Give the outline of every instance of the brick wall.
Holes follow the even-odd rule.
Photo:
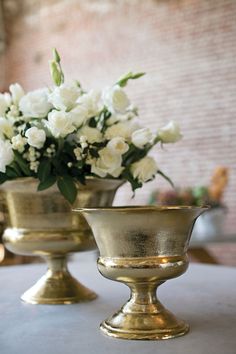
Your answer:
[[[86,88],[99,87],[112,83],[121,74],[131,69],[144,71],[148,74],[140,81],[130,85],[129,92],[135,102],[140,108],[140,116],[146,124],[156,129],[170,119],[175,119],[181,124],[184,135],[183,141],[162,151],[157,150],[153,152],[159,165],[174,181],[176,185],[200,185],[208,183],[213,169],[218,165],[230,166],[230,182],[225,197],[225,201],[229,208],[226,233],[235,233],[236,223],[234,212],[236,205],[235,175],[236,161],[236,102],[235,98],[236,88],[236,0],[149,0],[143,1],[131,0],[86,0],[40,0],[4,0],[6,28],[7,32],[7,49],[4,56],[0,60],[5,60],[4,83],[2,78],[1,88],[7,87],[9,83],[19,81],[27,90],[51,83],[47,64],[51,54],[51,47],[57,47],[63,57],[63,66],[67,78],[78,78]],[[120,192],[115,203],[145,203],[151,190],[158,187],[169,187],[158,177],[154,182],[147,184],[136,196],[135,200],[130,200],[131,193],[126,186]]]

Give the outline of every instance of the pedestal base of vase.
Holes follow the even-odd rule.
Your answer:
[[[173,338],[181,336],[185,334],[189,331],[189,325],[183,321],[176,318],[169,311],[165,310],[158,314],[126,314],[121,310],[110,318],[101,323],[100,328],[103,333],[109,336],[122,339],[145,340],[161,340]]]
[[[66,261],[66,256],[57,256],[52,257],[45,257],[48,264],[48,269],[45,275],[40,278],[36,284],[24,293],[21,297],[22,300],[28,303],[35,304],[70,304],[74,303],[91,301],[95,299],[97,295],[77,281],[69,272],[67,268]]]

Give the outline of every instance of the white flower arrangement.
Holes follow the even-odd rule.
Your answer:
[[[38,191],[46,189],[57,183],[59,190],[70,203],[74,202],[77,194],[76,181],[86,184],[86,177],[91,176],[103,178],[109,178],[122,179],[130,182],[133,190],[140,188],[142,184],[153,179],[157,173],[169,180],[159,169],[154,159],[147,154],[156,143],[171,143],[177,141],[182,137],[177,123],[171,122],[154,135],[149,128],[140,127],[137,110],[131,103],[124,89],[128,81],[140,78],[144,73],[129,73],[123,76],[112,86],[105,89],[101,92],[92,90],[87,93],[82,89],[80,83],[75,81],[71,84],[65,83],[59,53],[54,49],[54,58],[50,64],[51,73],[55,86],[51,88],[45,88],[25,93],[22,87],[18,84],[14,84],[9,87],[9,93],[0,94],[0,183],[22,177],[33,177],[39,180]]]

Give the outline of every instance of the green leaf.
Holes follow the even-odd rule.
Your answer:
[[[15,161],[13,161],[10,166],[11,167],[13,168],[19,177],[23,176],[22,175],[22,172],[18,165]]]
[[[43,159],[39,166],[38,171],[38,177],[41,182],[43,182],[50,176],[51,170],[51,164],[50,160],[46,159],[44,161]]]
[[[21,170],[25,176],[31,176],[31,174],[32,174],[27,162],[26,162],[18,152],[14,151],[15,162],[16,162]]]
[[[145,73],[144,72],[136,73],[128,72],[128,73],[120,77],[116,83],[118,85],[121,87],[125,87],[130,79],[131,80],[137,79],[145,75]]]
[[[131,185],[133,193],[134,191],[135,193],[135,190],[142,187],[142,183],[137,180],[139,179],[134,179],[134,178],[129,169],[128,168],[124,170],[122,174],[122,178],[123,178],[128,181]]]
[[[65,199],[69,201],[70,204],[73,204],[76,198],[77,194],[77,189],[74,181],[72,177],[68,175],[64,175],[58,179],[57,184],[60,191],[65,198]]]
[[[170,178],[161,171],[159,170],[156,172],[162,176],[162,177],[168,181],[173,188],[175,187],[174,184]]]
[[[6,174],[9,179],[13,179],[19,177],[19,176],[15,170],[13,170],[15,169],[9,166],[7,166],[6,169]]]
[[[37,189],[38,191],[42,191],[51,187],[51,186],[55,184],[57,178],[55,177],[57,176],[52,176],[48,177],[45,181],[40,182]]]
[[[8,180],[8,178],[6,174],[1,172],[0,173],[0,184],[2,184]]]

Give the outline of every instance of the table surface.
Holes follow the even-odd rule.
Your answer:
[[[150,354],[156,353],[165,354],[236,354],[236,268],[192,264],[186,273],[179,278],[171,280],[162,285],[159,290],[159,297],[169,310],[187,321],[191,327],[190,332],[185,336],[164,341],[133,341],[113,339],[102,334],[99,329],[99,323],[119,308],[127,299],[129,295],[128,289],[125,285],[107,280],[100,275],[96,268],[95,255],[91,253],[83,253],[76,257],[76,261],[70,262],[70,268],[73,274],[86,285],[95,291],[100,296],[94,301],[89,303],[69,305],[29,305],[20,301],[20,295],[36,281],[43,273],[45,269],[45,264],[24,265],[4,267],[0,268],[1,289],[0,294],[0,354],[73,354],[78,353],[95,354],[127,354],[132,352]]]

